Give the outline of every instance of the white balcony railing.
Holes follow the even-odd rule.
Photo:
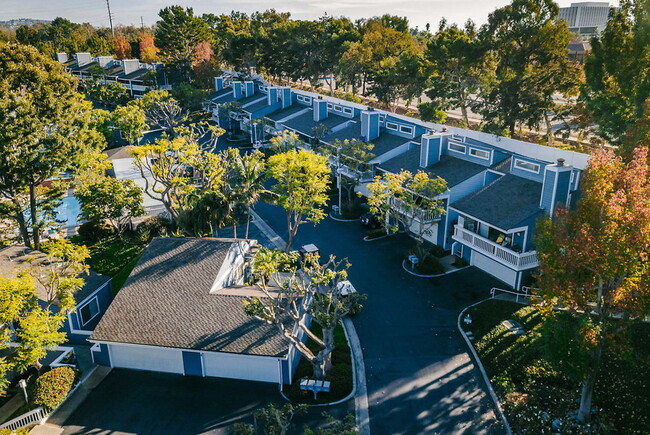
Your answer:
[[[539,262],[536,251],[517,253],[473,232],[469,231],[458,225],[454,227],[453,239],[471,247],[497,261],[517,270],[523,270],[533,268],[538,266]]]
[[[426,211],[419,208],[411,209],[407,208],[402,200],[395,198],[391,198],[390,201],[391,208],[398,213],[414,218],[421,222],[432,222],[440,219],[440,214],[436,213],[432,211]]]

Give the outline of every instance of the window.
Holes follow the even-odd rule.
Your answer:
[[[334,111],[341,112],[342,110],[341,106],[334,106]]]
[[[469,155],[477,157],[482,159],[489,160],[490,158],[490,152],[488,151],[475,148],[470,148],[470,150]]]
[[[455,152],[465,154],[466,152],[466,146],[457,143],[451,142],[449,142],[448,145],[448,149]]]
[[[407,126],[402,126],[404,125],[400,126],[400,132],[409,134],[413,134],[413,127]]]
[[[397,131],[398,129],[398,125],[395,123],[390,122],[386,122],[385,124],[387,129]]]
[[[347,108],[343,108],[343,112],[347,114],[352,114],[353,112],[351,108],[349,108],[345,107]]]
[[[333,105],[331,103],[327,103],[327,108],[329,109],[333,109]]]
[[[515,160],[514,165],[516,168],[535,173],[539,173],[540,169],[540,165],[530,162],[524,160],[516,159]]]
[[[96,296],[88,304],[84,305],[80,308],[78,308],[78,312],[80,316],[81,325],[83,326],[90,322],[91,320],[99,314],[99,308]]]

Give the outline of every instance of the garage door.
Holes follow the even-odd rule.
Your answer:
[[[268,357],[222,353],[214,352],[205,352],[203,361],[204,365],[204,372],[206,376],[221,377],[227,378],[268,382],[279,382],[280,370],[278,358]]]
[[[470,264],[475,266],[482,270],[499,279],[509,285],[515,288],[516,280],[516,272],[500,263],[485,256],[475,251],[472,251]]]
[[[113,367],[156,371],[162,372],[183,374],[183,368],[182,351],[168,348],[115,345],[110,345],[110,352],[111,362]]]

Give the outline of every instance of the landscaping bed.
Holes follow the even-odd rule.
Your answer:
[[[493,385],[514,433],[646,433],[650,423],[650,396],[647,392],[650,385],[650,324],[644,323],[634,327],[630,339],[630,358],[619,358],[624,353],[612,348],[606,353],[594,392],[593,406],[597,411],[592,419],[592,425],[588,428],[573,429],[569,427],[572,423],[571,416],[579,405],[581,383],[554,369],[544,357],[544,344],[541,338],[542,317],[536,308],[498,300],[489,300],[468,310],[473,320],[470,326],[464,326],[465,331],[471,331],[475,338],[474,345]],[[518,321],[525,331],[520,335],[510,333],[500,322],[510,319]]]
[[[353,369],[349,345],[342,325],[338,325],[334,332],[334,340],[335,348],[332,354],[332,368],[325,380],[330,381],[331,385],[330,392],[322,392],[318,393],[318,400],[314,400],[313,391],[304,391],[300,389],[300,381],[304,378],[311,379],[313,371],[312,365],[303,358],[301,358],[294,376],[294,380],[292,384],[283,386],[283,392],[293,403],[316,404],[323,404],[335,402],[346,397],[352,392],[353,386]],[[320,326],[313,323],[312,330],[317,336],[321,336],[322,332]],[[312,351],[316,351],[317,347],[313,340],[308,340],[307,345]]]

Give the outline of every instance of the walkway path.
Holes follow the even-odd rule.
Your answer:
[[[350,278],[360,292],[368,294],[363,310],[354,320],[364,355],[369,404],[370,429],[373,434],[468,433],[498,433],[502,432],[474,365],[468,355],[466,346],[456,327],[456,318],[462,308],[477,300],[487,296],[491,287],[503,285],[474,267],[442,278],[426,279],[414,277],[403,271],[401,261],[412,247],[412,241],[407,237],[398,236],[373,242],[363,242],[364,229],[356,223],[341,223],[326,219],[317,226],[305,224],[300,228],[294,248],[307,243],[315,243],[324,255],[333,254],[340,258],[347,257],[351,263]],[[261,203],[257,208],[258,213],[282,238],[287,236],[283,211]]]

